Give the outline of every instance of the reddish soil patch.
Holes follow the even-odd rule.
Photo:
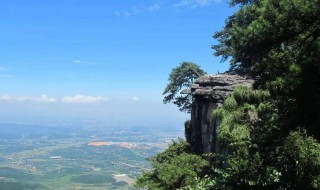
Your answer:
[[[107,146],[112,145],[110,143],[106,142],[91,142],[87,144],[89,145],[87,146]]]

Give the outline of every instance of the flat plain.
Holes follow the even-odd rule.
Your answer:
[[[24,125],[0,124],[1,129],[0,136],[0,190],[53,189],[57,190],[82,189],[102,190],[103,189],[133,189],[134,180],[144,170],[148,170],[150,165],[146,158],[154,155],[158,152],[164,149],[171,140],[182,136],[182,130],[171,131],[161,130],[157,130],[150,128],[129,128],[96,130],[79,128],[63,128],[40,126]]]

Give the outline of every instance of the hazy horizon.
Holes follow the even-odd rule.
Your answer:
[[[162,105],[162,95],[170,70],[183,61],[190,61],[198,64],[209,73],[224,72],[228,67],[228,63],[220,64],[220,58],[214,57],[212,47],[216,42],[211,36],[222,27],[225,19],[231,12],[225,0],[209,0],[141,1],[136,0],[128,2],[92,0],[51,0],[45,1],[29,0],[23,1],[11,0],[0,2],[0,18],[2,22],[0,26],[0,87],[0,120],[4,122],[48,123],[56,121],[79,121],[94,120],[98,122],[121,123],[155,125],[182,125],[189,115],[178,111],[177,107],[173,105]]]

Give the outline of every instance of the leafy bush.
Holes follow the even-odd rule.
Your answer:
[[[151,161],[153,168],[151,171],[145,171],[137,180],[136,187],[147,187],[151,189],[166,190],[171,190],[190,185],[196,182],[196,177],[204,176],[204,174],[209,168],[209,162],[202,157],[198,155],[192,154],[190,148],[185,141],[179,140],[178,142],[174,142],[169,145],[168,149],[161,153],[149,159]]]

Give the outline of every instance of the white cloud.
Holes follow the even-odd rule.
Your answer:
[[[48,103],[58,102],[69,103],[94,103],[108,101],[108,99],[100,96],[89,96],[78,94],[74,96],[67,96],[63,97],[60,99],[49,97],[45,94],[42,95],[38,97],[34,96],[18,96],[4,95],[0,96],[0,101],[13,102],[29,102]]]
[[[2,95],[4,96],[0,96],[0,101],[9,101],[13,100],[13,97],[8,95]]]
[[[14,76],[10,74],[8,74],[5,72],[10,70],[6,67],[0,66],[0,70],[2,73],[0,75],[1,78],[11,78]]]
[[[132,14],[136,15],[140,13],[142,11],[137,7],[136,6],[132,8]]]
[[[133,102],[134,101],[138,101],[140,99],[137,97],[132,97]]]
[[[124,10],[124,9],[120,11],[115,12],[117,13],[115,14],[120,17],[129,17],[134,16],[140,14],[141,10],[137,7],[136,6],[134,7],[133,8],[129,10]]]
[[[218,3],[222,1],[220,0],[179,0],[181,1],[173,5],[173,7],[181,7],[198,8],[205,7],[211,5],[213,3]]]
[[[94,64],[95,62],[88,61],[78,60],[73,60],[72,63],[79,64]]]
[[[14,75],[6,74],[0,74],[0,77],[5,78],[12,78],[13,76]],[[1,69],[0,68],[0,70],[1,70]]]
[[[55,102],[58,100],[54,98],[50,98],[46,95],[44,94],[39,97],[23,96],[19,97],[15,97],[14,101],[15,100],[20,101],[25,101],[40,102]]]
[[[54,98],[50,98],[46,95],[45,94],[41,95],[39,98],[35,99],[40,102],[54,102],[58,101]]]
[[[161,9],[161,6],[157,3],[154,4],[148,7],[147,8],[148,11],[153,12],[158,10]]]
[[[163,3],[159,4],[159,3],[150,4],[149,6],[141,5],[137,6],[133,6],[132,8],[127,9],[123,9],[115,12],[116,16],[121,17],[127,17],[136,16],[143,13],[152,13],[158,11],[162,9],[166,9],[182,7],[193,8],[200,8],[209,6],[215,3],[218,3],[222,1],[223,0],[176,0],[174,4],[172,5],[171,5],[167,3]]]
[[[0,96],[0,101],[12,101],[25,102],[29,101],[30,102],[45,102],[43,103],[57,102],[57,99],[53,98],[50,98],[46,95],[44,94],[39,97],[25,96],[14,96],[6,95]]]
[[[130,9],[124,9],[120,11],[116,11],[116,16],[121,17],[129,17],[138,15],[145,12],[153,12],[157,11],[162,8],[160,4],[156,3],[153,4],[149,6],[135,6]]]
[[[93,103],[106,101],[109,100],[100,96],[89,96],[78,94],[74,96],[66,96],[61,99],[62,102],[69,103]]]

